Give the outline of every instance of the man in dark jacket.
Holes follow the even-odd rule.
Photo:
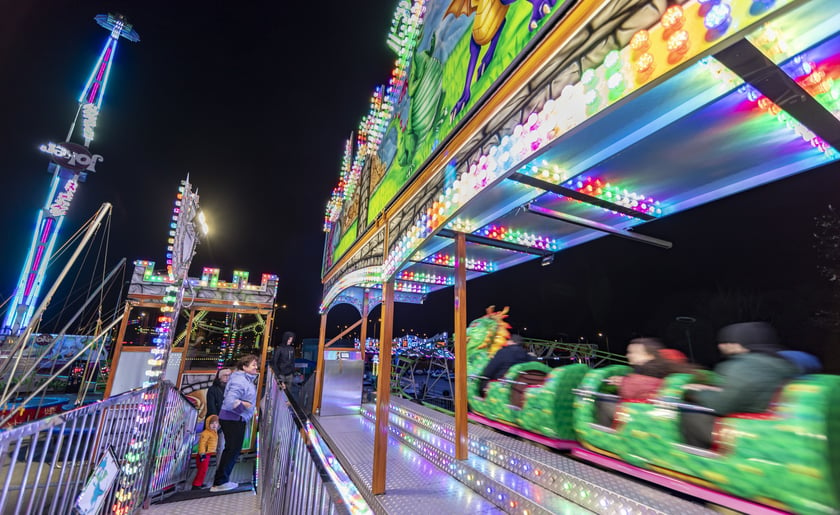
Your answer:
[[[293,386],[293,380],[295,369],[295,351],[294,342],[295,334],[292,332],[284,332],[279,343],[275,348],[272,362],[279,382],[287,387]]]
[[[778,353],[784,349],[779,344],[775,330],[766,322],[747,322],[726,326],[718,333],[719,351],[728,358],[716,367],[715,371],[719,378],[719,384],[715,386],[696,384],[685,385],[688,400],[713,410],[718,417],[736,413],[761,413],[768,409],[774,396],[784,383],[799,373],[797,367]],[[708,448],[712,442],[711,433],[715,419],[711,416],[691,416],[683,425],[687,444]]]
[[[517,364],[526,362],[535,361],[536,357],[529,353],[522,345],[521,337],[515,334],[510,336],[509,344],[499,349],[487,364],[481,374],[480,385],[480,390],[483,396],[486,390],[487,382],[504,377],[509,368]]]
[[[232,372],[231,368],[222,368],[217,371],[216,376],[206,395],[207,403],[206,416],[218,415],[224,398],[224,390]]]
[[[206,416],[214,415],[218,416],[220,412],[224,397],[224,392],[227,384],[233,371],[229,366],[221,369],[217,370],[216,376],[212,384],[208,389],[206,395]],[[220,456],[224,447],[225,441],[223,433],[219,430],[217,449],[215,455],[217,460]]]

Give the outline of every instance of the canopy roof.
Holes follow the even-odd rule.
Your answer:
[[[351,249],[349,257],[326,273],[323,312],[340,301],[360,306],[362,293],[380,288],[383,279],[396,278],[397,301],[420,302],[428,293],[454,285],[455,231],[467,233],[467,280],[535,259],[551,260],[554,253],[610,234],[668,248],[670,242],[644,236],[644,223],[835,161],[840,145],[840,3],[835,0],[785,2],[785,7],[719,41],[705,42],[708,48],[615,102],[610,98],[615,86],[607,59],[589,75],[585,71],[573,87],[549,100],[533,89],[530,116],[525,108],[512,113],[459,164],[456,182],[439,177],[447,172],[423,173],[402,195],[402,208],[387,222],[388,237],[371,237]],[[389,247],[379,262],[361,259],[376,241]],[[623,49],[637,73],[644,68],[637,49]],[[719,2],[685,2],[686,12]],[[425,195],[423,182],[440,182],[432,195]],[[570,54],[588,44],[584,41],[563,50]],[[662,23],[648,30],[654,37]],[[383,228],[372,227],[367,231],[374,235]],[[752,6],[775,4],[755,1]],[[564,126],[563,118],[576,118]]]

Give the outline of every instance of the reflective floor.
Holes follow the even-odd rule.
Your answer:
[[[494,505],[461,483],[391,437],[387,457],[386,494],[376,497],[387,513],[406,515],[448,514],[452,513],[489,514],[504,513]],[[337,445],[341,453],[349,460],[365,487],[371,488],[373,471],[372,449],[373,445],[373,424],[359,415],[319,417],[318,421]]]
[[[150,509],[141,511],[142,514],[179,515],[212,514],[254,515],[260,513],[258,498],[254,492],[247,492],[225,495],[215,495],[205,498],[159,505],[152,505]]]

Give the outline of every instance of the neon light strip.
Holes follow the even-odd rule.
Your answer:
[[[324,468],[332,481],[333,485],[338,489],[342,498],[353,513],[365,514],[371,512],[370,508],[364,500],[352,481],[341,466],[339,462],[334,456],[315,430],[310,421],[306,421],[306,432],[309,438],[309,441],[313,443],[311,447],[325,466]]]
[[[101,81],[105,71],[106,67],[105,63],[103,63],[100,67],[99,72],[96,79],[97,81]]]
[[[90,88],[93,82],[96,75],[97,70],[104,59],[107,50],[109,49],[111,40],[109,38],[105,44],[95,66],[94,67],[78,99],[79,103],[83,102],[86,94]]]
[[[58,218],[55,227],[50,236],[46,249],[44,261],[43,265],[38,268],[31,294],[26,296],[23,301],[27,304],[27,309],[23,317],[20,322],[20,326],[22,327],[28,324],[35,309],[35,301],[37,300],[45,274],[48,262],[48,256],[52,256],[52,252],[61,226],[65,216]]]
[[[105,89],[107,85],[110,74],[111,68],[113,61],[113,56],[115,53],[118,40],[114,38],[110,57],[107,62],[107,66],[104,80],[102,84],[102,91],[99,97],[97,104],[97,108],[101,109],[102,102],[104,98]]]

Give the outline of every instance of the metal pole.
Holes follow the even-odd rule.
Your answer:
[[[70,326],[75,322],[87,306],[94,300],[105,284],[109,282],[112,277],[124,264],[126,259],[122,258],[98,287],[88,298],[80,308],[71,318],[60,331],[53,341],[39,356],[38,361],[44,358],[57,344],[65,335]],[[12,389],[7,396],[0,397],[0,405],[5,404],[16,390]],[[34,372],[34,368],[29,370],[19,379],[19,385]],[[0,370],[0,375],[2,375],[3,370]]]
[[[57,377],[96,342],[102,338],[102,337],[122,320],[122,315],[109,324],[103,332],[92,340],[76,354],[76,355],[57,371],[22,402],[22,405],[24,405],[40,393],[51,381]],[[7,417],[0,422],[0,427],[7,423],[14,415],[14,410]]]
[[[112,205],[106,202],[101,205],[93,222],[90,224],[86,233],[67,263],[40,305],[33,314],[29,324],[23,332],[12,353],[16,355],[10,376],[9,377],[2,398],[6,398],[21,357],[23,348],[32,332],[33,328],[42,315],[63,280],[78,257],[84,247],[93,236],[98,229],[105,214],[111,210]],[[4,373],[8,363],[0,369],[0,376]]]

